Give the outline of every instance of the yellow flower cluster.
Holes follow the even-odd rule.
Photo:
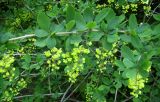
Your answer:
[[[9,19],[5,21],[6,25],[9,26],[9,30],[12,31],[17,30],[15,29],[23,27],[23,23],[24,25],[27,21],[27,23],[33,18],[33,14],[32,13],[25,10],[19,10],[14,12],[16,16],[16,18],[14,19]]]
[[[92,102],[93,100],[92,101],[93,97],[95,86],[94,84],[88,83],[86,86],[86,91],[85,89],[86,93],[86,102]]]
[[[97,59],[98,68],[97,71],[100,71],[102,73],[106,68],[107,60],[107,56],[108,56],[107,52],[102,52],[98,47],[96,50],[96,54],[95,55]]]
[[[122,9],[124,13],[127,13],[130,7],[130,5],[122,5]]]
[[[20,26],[21,24],[21,19],[20,18],[16,18],[14,22],[12,23],[11,24],[12,27],[16,27],[15,28]]]
[[[104,4],[99,5],[101,4],[99,4],[95,7],[98,9],[104,8],[108,5]]]
[[[23,46],[16,50],[17,52],[23,55],[23,54],[27,54],[34,53],[35,49],[36,51],[36,46],[33,46],[33,43],[37,40],[35,38],[31,38],[29,39],[28,39],[26,43],[27,43],[28,46]],[[20,56],[21,56],[21,55],[20,54]]]
[[[12,68],[12,64],[14,61],[15,60],[14,57],[7,55],[5,55],[0,61],[0,74],[2,74],[2,77],[10,81],[11,83],[13,81],[15,74],[14,75],[15,69],[13,66]]]
[[[19,80],[18,81],[15,86],[11,86],[6,90],[4,92],[2,96],[2,98],[3,100],[9,102],[7,101],[11,102],[13,97],[19,94],[20,91],[27,86],[27,83],[26,82],[23,78]]]
[[[109,4],[115,2],[115,0],[108,0],[108,2]]]
[[[138,4],[132,4],[130,5],[131,7],[132,12],[133,11],[137,11],[138,6],[136,5]]]
[[[47,4],[49,5],[46,5],[46,10],[48,11],[52,10],[53,6],[51,4]]]
[[[60,67],[59,66],[61,63],[61,59],[62,51],[61,47],[60,49],[58,49],[54,47],[54,48],[48,51],[45,51],[44,53],[47,58],[48,58],[47,63],[51,69],[51,71],[54,71],[59,69]]]
[[[78,77],[80,71],[81,72],[83,70],[85,61],[85,57],[82,55],[87,54],[91,53],[89,52],[91,51],[87,49],[82,46],[78,46],[80,47],[73,48],[71,52],[65,52],[67,53],[62,52],[62,51],[61,47],[60,49],[55,48],[55,47],[52,49],[44,52],[44,55],[48,58],[47,61],[48,66],[52,68],[51,71],[54,71],[59,69],[60,67],[60,65],[66,66],[65,69],[65,71],[68,77],[69,77],[69,81],[73,83],[75,82],[77,77]]]
[[[131,96],[132,95],[136,97],[138,97],[139,93],[140,95],[141,93],[140,89],[144,88],[145,83],[147,80],[147,78],[144,79],[140,74],[137,74],[136,78],[132,79],[129,79],[128,82],[128,87],[134,91],[131,92]]]
[[[151,6],[143,6],[143,10],[144,9],[146,15],[150,15],[149,14],[151,10]]]
[[[91,42],[87,42],[86,45],[88,46],[92,46],[92,42],[90,41]]]
[[[113,49],[109,51],[104,49],[98,48],[96,48],[95,52],[95,56],[97,60],[96,64],[97,63],[98,64],[98,68],[97,71],[100,71],[102,74],[103,72],[106,68],[107,63],[113,63],[113,61],[117,58],[113,55],[117,52],[117,49],[114,47],[116,47],[114,43],[113,45]]]
[[[128,82],[128,87],[134,91],[131,92],[131,96],[132,95],[136,97],[138,97],[139,94],[141,94],[141,89],[144,88],[145,84],[148,80],[148,78],[145,78],[138,73],[137,73],[136,77],[133,79],[129,79]],[[145,70],[148,72],[152,71],[151,70],[151,64],[147,66]]]
[[[1,74],[3,79],[10,82],[11,83],[16,81],[15,72],[16,68],[14,67],[13,66],[13,62],[15,61],[14,57],[9,55],[5,55],[0,61],[0,74]],[[26,87],[27,85],[24,79],[20,79],[22,80],[18,80],[18,82],[14,85],[9,85],[5,88],[7,88],[2,95],[2,99],[5,101],[11,101],[14,96],[18,95],[20,90]]]
[[[68,52],[62,55],[64,64],[66,65],[65,71],[67,75],[68,77],[69,75],[69,81],[73,83],[75,83],[76,79],[77,78],[79,74],[84,68],[85,59],[84,54],[89,54],[90,52],[91,51],[87,49],[82,46],[80,46],[76,48],[73,48],[72,52],[68,53],[70,52]]]

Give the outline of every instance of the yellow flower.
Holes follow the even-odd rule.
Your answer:
[[[90,46],[92,45],[92,42],[88,42],[87,45]]]
[[[101,53],[100,49],[96,49],[96,53],[100,55]]]
[[[48,51],[44,52],[44,53],[46,57],[50,57],[52,55],[50,51]]]

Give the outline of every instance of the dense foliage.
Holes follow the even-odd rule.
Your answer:
[[[160,62],[159,64],[160,56],[160,0],[1,0],[0,3],[0,101],[3,102],[65,102],[126,102],[134,101],[133,102],[160,102]]]

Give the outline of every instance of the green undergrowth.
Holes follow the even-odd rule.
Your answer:
[[[159,79],[160,75],[160,66],[159,62],[160,50],[160,13],[159,15],[160,4],[155,0],[78,0],[2,0],[0,3],[0,60],[0,101],[3,102],[77,102],[81,101],[86,102],[138,102],[160,102],[160,83]]]

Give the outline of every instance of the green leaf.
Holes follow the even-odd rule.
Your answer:
[[[45,30],[48,31],[50,27],[51,23],[50,19],[44,12],[40,12],[37,17],[37,22],[40,28]]]
[[[154,26],[152,34],[153,33],[154,35],[158,35],[159,38],[160,32],[160,24],[158,24]]]
[[[75,11],[74,6],[73,8],[70,4],[67,8],[66,15],[66,21],[68,22],[72,20],[74,20],[75,15]]]
[[[21,46],[19,46],[18,43],[7,43],[6,45],[7,49],[17,49]]]
[[[44,30],[40,29],[36,29],[35,34],[36,36],[42,38],[40,37],[45,37],[49,35],[49,33]]]
[[[154,14],[153,16],[155,20],[160,21],[160,14]]]
[[[126,68],[125,67],[122,61],[118,60],[116,60],[115,63],[115,65],[119,67],[119,71],[122,71]]]
[[[86,26],[88,29],[92,29],[96,27],[96,22],[88,22]]]
[[[9,39],[10,37],[7,35],[3,35],[1,36],[0,37],[0,43],[6,43]]]
[[[46,40],[46,44],[48,48],[52,48],[56,46],[56,39],[52,37],[48,37]]]
[[[148,53],[145,53],[140,59],[139,63],[138,63],[141,69],[145,70],[149,70],[151,67],[151,63],[152,65],[151,61],[148,61],[151,59],[148,59]]]
[[[85,27],[86,24],[84,19],[82,15],[80,14],[82,13],[76,12],[75,16],[76,24],[76,28],[79,30],[83,30],[87,27]]]
[[[0,94],[2,94],[4,89],[5,89],[4,80],[2,76],[0,74]]]
[[[9,40],[12,35],[10,32],[8,32],[4,34],[0,34],[0,43],[5,43]]]
[[[115,18],[116,14],[113,9],[109,8],[108,9],[108,13],[106,17],[104,18],[108,21],[106,22],[111,22],[109,21],[113,19],[111,18]]]
[[[124,65],[128,68],[130,68],[134,66],[134,63],[128,59],[126,58],[124,58],[123,61]]]
[[[62,23],[58,24],[54,24],[54,22],[51,27],[51,31],[54,32],[60,32],[65,31],[64,24]]]
[[[105,85],[109,86],[108,85],[112,84],[112,81],[107,77],[102,77],[102,81]]]
[[[99,91],[103,91],[106,90],[106,85],[100,85],[98,88]]]
[[[71,44],[79,44],[82,40],[81,35],[71,35],[69,38]]]
[[[83,17],[80,12],[76,12],[75,15],[76,13],[75,18],[76,22],[80,23],[84,25],[85,23],[85,21]]]
[[[144,41],[149,40],[150,40],[152,36],[153,31],[152,30],[150,25],[146,23],[142,24],[142,25],[138,27],[138,35],[140,38],[146,40]]]
[[[26,63],[30,63],[31,61],[31,56],[27,54],[25,55],[24,55],[23,59],[24,59]]]
[[[148,4],[149,2],[149,0],[141,0],[144,4]]]
[[[40,69],[40,65],[36,63],[37,64],[32,64],[30,65],[30,69],[36,69],[36,70]]]
[[[123,35],[125,34],[121,35],[120,34],[120,39],[125,42],[131,42],[131,37],[128,35]]]
[[[137,73],[137,69],[133,68],[129,69],[127,69],[126,72],[126,77],[130,79],[135,79],[137,75],[138,71]]]
[[[113,16],[109,18],[107,18],[107,22],[109,26],[108,27],[109,30],[116,29],[119,27],[121,22],[124,21],[125,17],[125,15],[116,16],[113,14],[115,16]],[[107,17],[109,15],[108,13]]]
[[[39,40],[38,38],[34,44],[39,47],[45,47],[46,45],[46,39],[44,38],[40,38]]]
[[[123,57],[128,59],[132,61],[134,61],[134,57],[133,53],[130,48],[126,46],[122,46],[121,51],[121,53]]]
[[[121,22],[125,20],[125,15],[123,14],[119,16],[118,17],[118,22],[120,25]]]
[[[65,49],[66,51],[70,51],[72,47],[70,42],[70,38],[69,36],[65,42]]]
[[[103,33],[97,32],[90,32],[88,35],[89,39],[92,41],[99,41],[100,39],[103,35]]]
[[[117,16],[113,17],[112,17],[107,21],[109,26],[108,27],[109,30],[116,29],[117,29],[117,28],[119,24],[119,17]]]
[[[93,15],[93,10],[90,8],[86,8],[84,11],[84,18],[86,22],[90,22],[93,21],[94,16]]]
[[[139,1],[137,0],[127,0],[128,2],[132,2],[133,3]]]
[[[36,62],[38,62],[38,64],[42,65],[46,59],[45,59],[44,55],[40,54],[37,54],[36,58]]]
[[[113,43],[117,41],[118,41],[119,37],[117,34],[108,34],[107,36],[107,40],[109,43]]]
[[[96,14],[95,20],[97,23],[101,22],[107,15],[109,11],[109,9],[107,8],[105,8],[101,10],[97,16]]]
[[[108,24],[107,23],[103,21],[100,26],[100,27],[102,31],[107,32],[108,30]]]
[[[105,48],[107,50],[111,50],[112,48],[112,43],[110,43],[108,42],[106,37],[104,37],[104,39],[103,37],[101,41],[103,48]]]
[[[125,0],[118,0],[118,4],[121,6],[126,4],[128,2]]]
[[[118,89],[122,87],[122,81],[120,80],[116,80],[116,84],[114,85],[116,89]]]
[[[139,27],[138,26],[137,20],[135,14],[131,14],[129,18],[129,26],[130,30],[135,30]]]
[[[72,30],[75,25],[75,20],[73,20],[69,21],[66,25],[66,30],[68,31]]]
[[[143,48],[143,46],[141,40],[137,37],[139,36],[131,36],[131,42],[134,47],[139,49],[142,48]]]

